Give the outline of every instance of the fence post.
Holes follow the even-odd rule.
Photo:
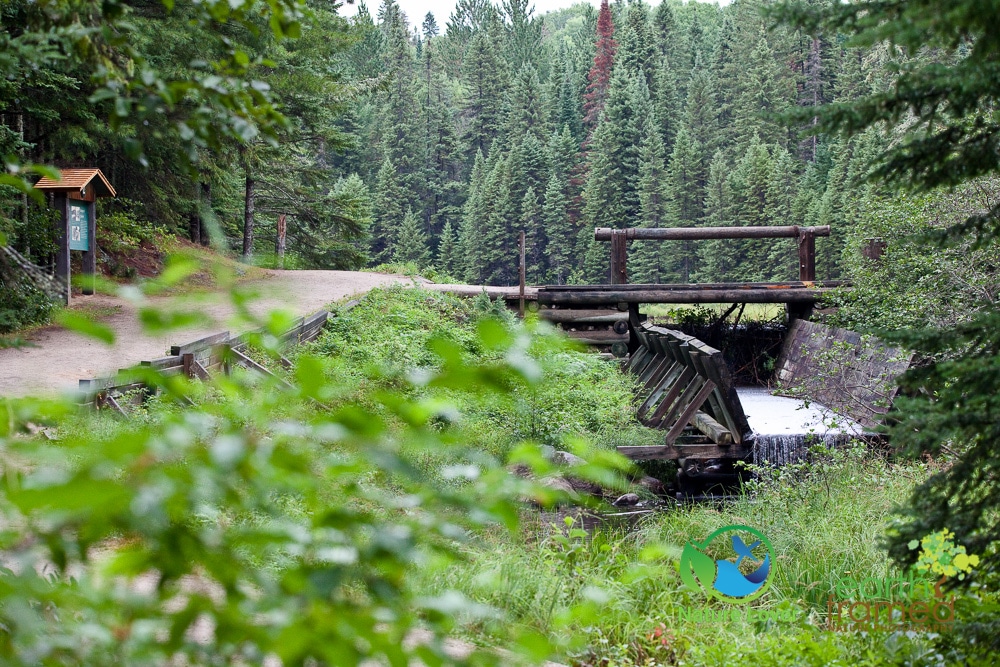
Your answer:
[[[813,281],[816,279],[815,274],[815,235],[812,230],[802,229],[799,234],[798,240],[799,246],[799,257],[800,281]]]
[[[628,282],[627,277],[627,234],[626,230],[616,230],[611,230],[611,284],[625,284]]]
[[[521,231],[519,235],[519,315],[523,320],[525,312],[525,297],[526,275],[526,259],[525,236],[525,232]]]

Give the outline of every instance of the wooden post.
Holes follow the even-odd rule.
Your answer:
[[[276,252],[279,268],[284,269],[284,259],[286,244],[286,232],[287,228],[286,221],[286,213],[282,213],[278,215],[277,225]]]
[[[870,239],[866,239],[867,243],[862,249],[862,255],[867,259],[873,262],[880,260],[887,247],[886,241],[880,238],[872,238]]]
[[[627,284],[627,236],[625,230],[612,230],[611,239],[611,284]]]
[[[525,311],[526,261],[525,232],[521,231],[519,235],[519,316],[523,319]]]
[[[64,284],[66,291],[66,306],[70,304],[71,293],[70,280],[70,229],[69,200],[65,192],[60,192],[55,195],[55,208],[60,212],[61,220],[60,224],[61,230],[58,250],[56,260],[56,275]]]
[[[810,229],[802,229],[798,238],[799,246],[799,257],[800,281],[815,281],[815,233]]]
[[[97,247],[96,222],[96,201],[87,202],[89,249],[83,252],[82,263],[82,271],[85,277],[82,288],[83,295],[90,295],[94,294],[96,286],[96,269]]]

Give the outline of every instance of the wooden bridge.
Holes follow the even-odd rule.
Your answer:
[[[584,343],[601,347],[624,360],[625,369],[636,376],[639,384],[637,418],[645,425],[665,431],[663,444],[649,447],[619,447],[623,454],[635,460],[665,459],[678,461],[684,470],[693,462],[746,460],[751,457],[753,434],[734,386],[731,373],[721,352],[697,339],[674,330],[650,325],[639,311],[639,304],[734,304],[719,319],[724,321],[740,304],[757,303],[785,304],[791,319],[808,317],[817,301],[850,285],[839,281],[817,281],[815,274],[815,237],[830,235],[830,227],[763,227],[642,229],[595,229],[595,240],[611,242],[610,284],[542,286],[535,293],[541,317],[566,329],[569,336]],[[722,239],[763,239],[786,238],[795,239],[799,262],[799,280],[785,282],[694,284],[628,284],[627,245],[630,240],[660,241]]]

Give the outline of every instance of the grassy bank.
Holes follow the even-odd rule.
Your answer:
[[[291,664],[306,657],[330,664],[355,664],[363,655],[402,660],[401,638],[415,626],[464,639],[488,649],[474,660],[488,661],[495,647],[509,648],[531,664],[547,655],[580,667],[643,665],[922,665],[960,663],[968,656],[959,632],[950,637],[900,632],[836,633],[825,630],[828,597],[841,578],[898,576],[880,545],[895,507],[928,472],[924,464],[886,460],[860,449],[817,453],[811,462],[760,473],[739,498],[724,504],[666,508],[638,523],[586,533],[562,512],[542,512],[522,500],[552,501],[557,495],[506,473],[512,462],[535,466],[537,476],[553,471],[536,446],[573,449],[597,463],[582,475],[615,483],[613,448],[620,444],[654,444],[662,435],[634,424],[631,381],[612,364],[576,349],[543,322],[519,323],[495,304],[412,289],[374,290],[358,307],[339,313],[319,340],[294,352],[287,385],[244,372],[207,383],[164,382],[164,395],[126,422],[101,415],[73,415],[67,406],[10,402],[0,436],[6,471],[0,509],[12,527],[0,545],[10,561],[72,570],[74,578],[34,577],[31,568],[0,580],[0,655],[13,664],[109,664],[180,655],[194,662],[251,661],[271,652]],[[712,602],[681,583],[677,568],[685,544],[734,523],[755,526],[772,542],[775,560],[771,589],[748,607]],[[160,586],[143,594],[114,582],[142,580],[152,571],[164,573]],[[63,622],[39,649],[37,629],[49,623],[50,609],[58,609]],[[200,643],[188,637],[202,617],[214,622],[215,634]],[[191,581],[209,582],[225,594],[184,592]],[[691,619],[693,609],[726,612],[719,622]],[[422,660],[449,662],[438,644]],[[194,406],[172,400],[173,392],[194,396]],[[51,428],[44,438],[30,435],[40,424]],[[272,357],[265,345],[254,353],[262,362]],[[98,544],[105,556],[96,560],[86,555]]]

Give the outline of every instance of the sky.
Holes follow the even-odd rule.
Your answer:
[[[433,13],[442,32],[456,4],[456,0],[397,0],[399,5],[407,16],[411,25],[420,25],[428,11]],[[534,0],[535,14],[540,15],[550,11],[569,7],[580,2],[588,2],[598,8],[601,0]],[[345,4],[340,11],[343,16],[352,16],[356,13],[358,0],[354,0],[354,4]],[[370,12],[375,17],[382,0],[365,0]],[[649,4],[659,4],[656,0]]]

